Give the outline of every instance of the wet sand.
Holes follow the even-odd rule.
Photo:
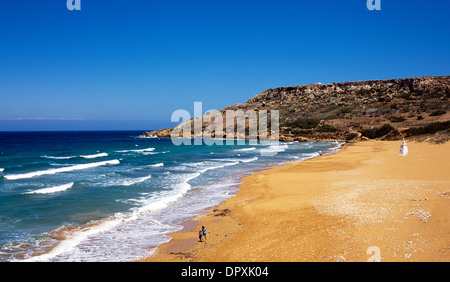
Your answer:
[[[370,260],[393,261],[450,261],[450,141],[443,144],[432,144],[425,142],[408,141],[409,155],[405,157],[398,156],[401,141],[366,141],[345,145],[339,153],[295,163],[291,163],[253,174],[244,178],[237,195],[187,223],[182,231],[171,234],[172,240],[160,246],[154,254],[141,260],[147,262],[239,262],[366,261]],[[208,229],[207,242],[198,242],[198,232],[203,224]]]

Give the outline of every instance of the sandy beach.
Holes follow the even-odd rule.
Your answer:
[[[365,262],[369,260],[392,261],[450,261],[450,164],[449,159],[450,143],[438,144],[408,140],[409,155],[405,157],[398,156],[401,141],[366,141],[346,145],[337,153],[295,163],[291,163],[256,173],[244,178],[239,190],[235,196],[191,221],[185,223],[185,228],[181,231],[170,235],[172,240],[158,248],[154,254],[140,261],[149,262],[285,262],[322,261],[326,262],[347,261]],[[203,224],[208,229],[207,242],[199,242],[197,234]]]

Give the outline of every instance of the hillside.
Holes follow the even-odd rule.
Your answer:
[[[398,139],[404,137],[442,132],[448,134],[450,127],[450,110],[449,106],[450,90],[450,76],[439,76],[437,77],[420,77],[399,79],[347,82],[324,84],[319,83],[308,85],[281,87],[266,90],[256,95],[245,103],[233,105],[222,109],[221,113],[227,110],[279,110],[280,120],[280,140],[295,140],[299,141],[316,140],[344,140],[348,141],[362,139]],[[143,136],[170,137],[171,128],[144,133]],[[209,125],[205,123],[203,128]]]

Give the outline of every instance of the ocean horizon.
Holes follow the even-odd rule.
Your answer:
[[[183,222],[230,198],[238,191],[243,176],[284,163],[298,161],[319,156],[320,152],[329,153],[337,151],[342,144],[337,142],[280,142],[276,145],[262,143],[239,145],[188,145],[175,146],[170,139],[158,138],[141,138],[142,131],[18,131],[14,132],[0,132],[0,261],[135,261],[151,254],[161,244],[170,240],[167,234],[181,230]]]

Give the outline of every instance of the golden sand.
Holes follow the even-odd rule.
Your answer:
[[[253,174],[244,178],[237,195],[186,224],[186,228],[180,232],[171,234],[172,240],[158,248],[156,252],[141,261],[199,261],[227,262],[352,261],[364,261],[377,259],[383,261],[450,261],[450,142],[438,145],[422,142],[408,142],[409,156],[398,157],[401,141],[367,141],[346,145],[339,153],[295,163],[291,163]],[[208,228],[207,242],[198,242],[198,232],[203,224]]]

